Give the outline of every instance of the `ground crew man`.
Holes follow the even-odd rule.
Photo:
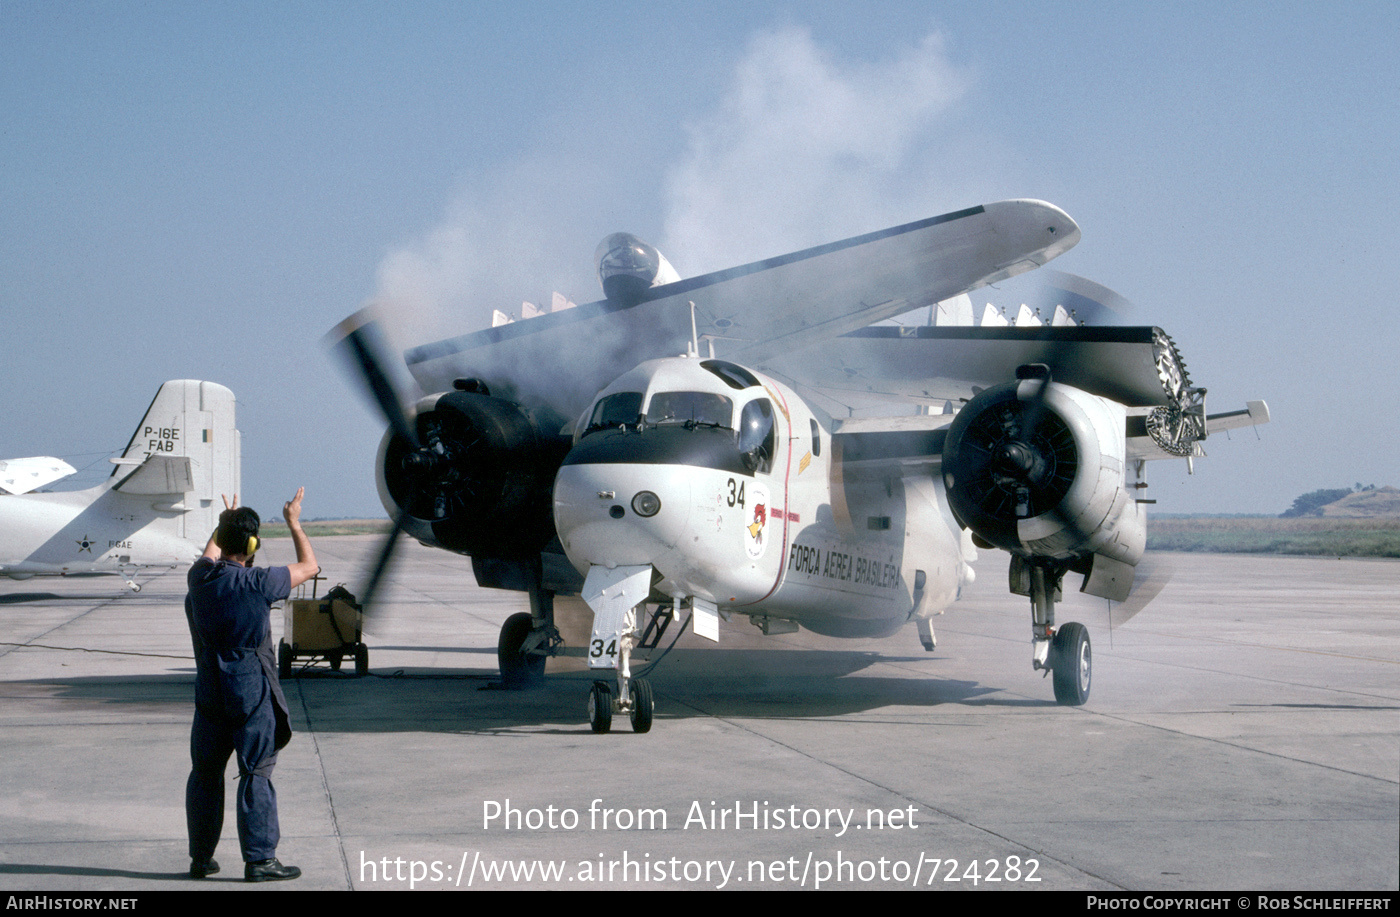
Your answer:
[[[196,659],[196,707],[191,736],[192,768],[185,791],[192,878],[201,878],[220,871],[213,855],[221,834],[224,810],[224,772],[230,755],[236,755],[239,769],[237,824],[247,881],[294,879],[301,870],[279,863],[275,852],[280,837],[275,792],[270,781],[277,753],[291,738],[287,704],[279,684],[270,632],[270,606],[318,572],[317,561],[300,522],[303,487],[283,509],[298,561],[287,567],[253,567],[260,526],[259,515],[250,508],[237,506],[237,496],[220,516],[218,527],[189,573],[186,608]]]

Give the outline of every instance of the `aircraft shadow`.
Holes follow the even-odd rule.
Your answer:
[[[897,676],[867,673],[874,664],[904,659],[857,651],[676,649],[650,674],[643,664],[633,667],[654,685],[657,720],[703,717],[736,718],[828,718],[888,709],[893,717],[910,708],[926,710],[943,706],[1054,707],[1053,701],[1002,696],[998,688],[973,681],[913,673]],[[580,729],[587,730],[585,706],[588,687],[595,678],[578,660],[564,660],[537,688],[521,691],[502,690],[496,668],[372,668],[366,678],[318,667],[282,683],[293,710],[294,725],[320,732],[368,733],[409,731],[495,733],[517,727],[553,726],[576,715]],[[40,689],[48,699],[69,702],[77,709],[125,704],[168,707],[168,715],[181,717],[193,711],[193,671],[140,678],[105,676],[7,682],[23,696],[25,685]]]

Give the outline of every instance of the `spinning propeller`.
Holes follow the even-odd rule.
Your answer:
[[[1044,570],[1052,586],[1066,570],[1102,574],[1090,591],[1119,601],[1112,623],[1125,622],[1161,590],[1163,577],[1134,575],[1142,554],[1141,534],[1135,547],[1123,541],[1121,524],[1141,530],[1142,521],[1133,521],[1132,488],[1100,483],[1106,471],[1117,477],[1126,459],[1120,438],[1115,444],[1102,439],[1106,432],[1123,430],[1123,416],[1086,392],[1055,382],[1057,371],[1073,377],[1073,336],[1066,330],[1043,327],[1045,345],[1036,362],[1018,368],[1017,380],[980,391],[962,410],[949,428],[943,460],[946,490],[955,514],[983,547],[999,547]],[[1037,298],[1043,315],[1062,304],[1081,322],[1103,322],[1132,308],[1126,299],[1105,287],[1069,274],[1047,271]]]
[[[413,469],[410,479],[416,481],[431,473],[436,461],[420,444],[414,427],[403,407],[399,393],[385,368],[390,365],[383,355],[386,349],[373,308],[368,306],[346,319],[325,337],[330,349],[340,355],[376,406],[397,439],[411,445],[411,451],[403,463]],[[399,537],[410,520],[411,499],[399,502],[392,529],[381,544],[368,581],[358,594],[359,604],[367,611],[371,609],[374,596],[391,560]]]
[[[392,378],[379,323],[368,308],[347,319],[332,333],[331,348],[342,355],[388,424],[389,434],[380,450],[381,497],[395,519],[361,595],[361,605],[370,605],[392,556],[399,534],[407,531],[447,549],[472,556],[475,564],[489,563],[518,588],[541,588],[540,552],[554,537],[551,494],[554,475],[569,446],[569,438],[543,431],[561,426],[553,417],[537,417],[512,401],[492,396],[484,383],[475,379],[458,379],[453,390],[420,401],[414,413],[407,412]]]

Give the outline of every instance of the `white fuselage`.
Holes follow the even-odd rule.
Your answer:
[[[15,577],[85,573],[118,573],[142,566],[172,566],[192,563],[203,547],[184,535],[183,513],[158,510],[151,499],[121,494],[102,486],[81,491],[0,496],[0,575]]]
[[[731,398],[733,421],[726,427],[655,425],[590,428],[590,414],[580,422],[580,436],[554,483],[555,521],[565,551],[575,568],[651,565],[654,569],[653,600],[701,598],[726,611],[796,622],[816,632],[836,636],[875,636],[889,633],[912,618],[937,612],[955,599],[968,574],[959,530],[947,509],[940,480],[923,469],[906,475],[896,461],[855,469],[843,463],[829,423],[786,386],[753,373],[754,384],[738,390],[706,371],[699,360],[684,358],[647,363],[603,391],[598,402],[620,392],[644,393],[641,411],[648,412],[657,392],[699,392]],[[771,404],[771,434],[758,459],[743,460],[745,417],[763,413],[745,408],[755,400]],[[657,495],[661,508],[651,516],[640,515],[633,498],[645,491]]]

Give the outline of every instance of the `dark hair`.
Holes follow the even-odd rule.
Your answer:
[[[249,536],[256,536],[260,529],[260,516],[250,507],[240,507],[223,511],[220,515],[215,541],[220,550],[226,554],[247,554]]]

